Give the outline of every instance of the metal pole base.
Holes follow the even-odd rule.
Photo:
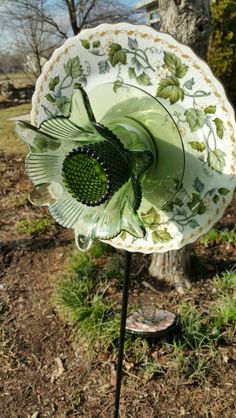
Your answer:
[[[123,287],[122,306],[121,319],[120,328],[119,345],[118,360],[117,364],[116,385],[115,395],[114,412],[114,418],[119,418],[120,391],[121,387],[122,373],[123,355],[124,349],[125,333],[127,313],[128,302],[128,298],[129,286],[130,276],[131,258],[132,254],[126,250],[125,257],[124,278]]]

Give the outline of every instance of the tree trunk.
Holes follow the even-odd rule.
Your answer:
[[[160,18],[161,31],[169,33],[171,35],[180,42],[193,48],[195,52],[203,58],[206,59],[210,33],[211,29],[209,0],[159,0]]]
[[[210,9],[209,0],[159,0],[160,24],[160,30],[171,35],[180,42],[192,47],[197,54],[206,60],[211,27],[210,20]],[[183,294],[186,289],[191,287],[191,265],[190,261],[191,245],[187,245],[183,249],[176,251],[172,251],[162,254],[153,254],[149,272],[151,276],[175,286],[179,293]]]

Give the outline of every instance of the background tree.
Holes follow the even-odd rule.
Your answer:
[[[180,42],[192,47],[197,54],[206,59],[207,55],[208,46],[211,27],[210,20],[210,9],[209,0],[159,0],[160,24],[160,30],[168,33]],[[158,279],[174,284],[179,293],[184,293],[184,289],[190,287],[190,281],[191,265],[190,260],[191,246],[187,245],[183,249],[176,251],[172,251],[162,254],[153,254],[151,264],[149,270],[150,274]]]
[[[223,82],[229,96],[236,106],[236,70],[235,72],[236,64],[236,0],[218,0],[212,4],[212,33],[210,41],[208,56],[208,60],[211,67],[215,73]]]
[[[124,20],[127,21],[134,21],[139,14],[119,1],[109,0],[26,0],[9,0],[1,11],[0,21],[5,33],[11,41],[11,50],[20,51],[25,57],[29,56],[34,68],[33,72],[36,79],[41,72],[44,61],[49,58],[53,50],[64,42],[69,36],[76,35],[83,29],[88,27],[92,27],[104,22],[108,23],[112,23]]]

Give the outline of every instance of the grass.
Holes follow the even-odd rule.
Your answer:
[[[30,104],[22,104],[22,105],[11,107],[4,109],[0,110],[0,152],[3,152],[8,155],[11,156],[15,155],[20,156],[24,156],[27,154],[28,150],[27,146],[18,138],[15,132],[14,125],[14,121],[8,119],[19,116],[24,114],[28,114],[30,112],[31,106]]]
[[[197,379],[204,382],[210,370],[221,362],[219,347],[221,343],[229,342],[234,337],[236,329],[236,271],[232,271],[223,273],[222,278],[217,277],[213,280],[217,297],[213,305],[209,306],[208,310],[201,313],[193,306],[185,303],[180,306],[180,312],[182,324],[182,332],[179,338],[175,339],[173,346],[172,361],[178,373],[183,373],[191,380]]]
[[[170,369],[179,376],[183,375],[191,381],[205,382],[209,372],[221,365],[221,358],[220,345],[227,339],[232,338],[236,325],[236,300],[235,296],[236,272],[226,272],[222,278],[216,277],[213,283],[216,293],[214,303],[209,304],[208,310],[199,310],[191,303],[181,303],[179,308],[182,324],[182,331],[171,342],[163,340],[159,342],[158,348],[163,351],[168,344],[168,360],[166,366],[161,365],[153,358],[151,346],[145,339],[126,337],[124,355],[126,367],[148,379],[156,373],[164,373],[164,370]],[[98,243],[86,254],[77,252],[73,255],[67,271],[66,276],[57,288],[54,301],[61,314],[73,327],[75,334],[90,353],[97,354],[102,351],[107,353],[113,360],[117,358],[117,345],[119,333],[120,315],[120,304],[113,298],[120,290],[120,282],[122,278],[122,268],[120,256],[115,251],[107,253],[108,248]],[[131,312],[134,307],[129,307]]]
[[[50,219],[45,217],[45,218],[36,219],[32,219],[28,218],[18,221],[15,226],[18,233],[26,235],[36,235],[46,230],[50,224]]]
[[[236,229],[231,230],[227,229],[219,230],[215,228],[213,228],[205,235],[200,239],[200,242],[206,247],[215,243],[218,244],[227,244],[229,243],[236,247]]]
[[[22,88],[33,84],[32,79],[33,81],[32,75],[24,73],[25,72],[18,72],[14,73],[0,73],[0,83],[2,83],[5,81],[9,81],[17,88]]]

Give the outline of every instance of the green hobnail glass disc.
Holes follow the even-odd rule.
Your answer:
[[[123,152],[112,144],[107,141],[102,142],[80,147],[74,148],[65,158],[62,169],[64,185],[76,200],[88,206],[97,206],[109,199],[130,177],[130,167],[128,158],[124,149]]]

